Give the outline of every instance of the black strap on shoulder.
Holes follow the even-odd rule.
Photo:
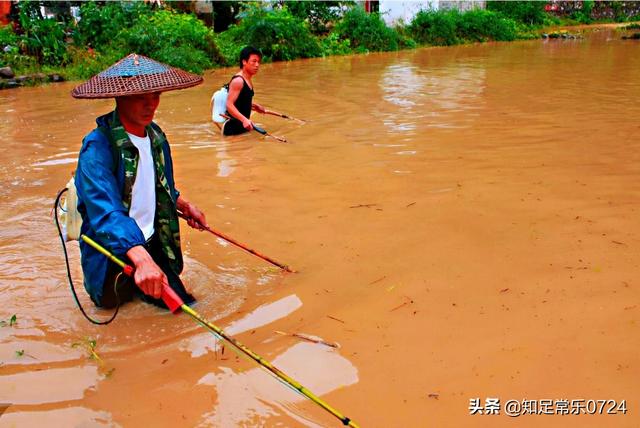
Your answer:
[[[226,86],[228,90],[229,88],[229,86],[233,79],[238,78],[238,77],[242,79],[244,84],[248,85],[246,81],[243,76],[239,75],[234,75],[234,77],[233,75],[225,87]]]

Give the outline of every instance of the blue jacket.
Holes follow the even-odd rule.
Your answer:
[[[81,233],[95,240],[120,258],[125,259],[126,252],[131,248],[145,243],[144,237],[135,220],[128,215],[128,210],[122,203],[125,178],[124,166],[120,157],[115,158],[117,163],[114,168],[114,154],[110,142],[103,132],[96,128],[84,138],[80,152],[75,178],[75,183],[78,195],[78,210],[82,217]],[[84,276],[84,286],[96,305],[100,306],[108,264],[112,263],[105,257],[80,239],[81,262]],[[164,144],[163,151],[165,162],[165,173],[171,192],[172,199],[176,203],[179,193],[175,187],[170,149],[168,144]],[[110,130],[110,120],[115,112],[111,112],[96,119],[97,126]]]

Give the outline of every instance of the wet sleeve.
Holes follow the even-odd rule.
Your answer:
[[[96,234],[97,240],[116,254],[123,255],[134,246],[144,244],[145,240],[141,231],[134,219],[128,216],[128,211],[122,203],[119,187],[113,172],[113,157],[109,143],[106,139],[96,137],[95,132],[86,138],[80,153],[75,179],[78,194],[86,208],[87,217],[83,221],[88,221],[91,228]]]

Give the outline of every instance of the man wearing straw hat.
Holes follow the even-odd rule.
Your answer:
[[[107,258],[81,240],[80,246],[85,288],[97,306],[109,308],[131,300],[137,293],[144,300],[159,306],[165,306],[160,298],[163,285],[168,284],[187,304],[196,300],[188,293],[179,277],[183,267],[178,220],[178,210],[188,218],[190,226],[199,229],[207,226],[205,215],[175,189],[170,148],[165,134],[152,120],[159,104],[161,92],[191,87],[202,83],[202,77],[162,64],[140,55],[131,54],[71,91],[74,98],[115,98],[116,109],[96,119],[97,127],[84,138],[74,179],[78,194],[78,209],[83,219],[81,233],[95,240],[135,266],[134,281],[120,274],[118,266],[109,262]]]

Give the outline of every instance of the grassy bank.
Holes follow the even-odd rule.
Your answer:
[[[141,2],[109,2],[100,6],[93,2],[82,3],[79,10],[79,21],[63,15],[52,18],[41,17],[37,2],[20,1],[18,17],[13,25],[0,26],[0,67],[11,67],[16,74],[57,73],[67,80],[88,78],[129,53],[136,52],[196,73],[201,73],[206,69],[236,64],[239,49],[246,45],[254,45],[263,52],[265,61],[283,61],[304,58],[405,49],[426,46],[444,46],[492,41],[508,41],[540,37],[546,26],[568,25],[595,22],[591,17],[593,2],[584,2],[583,8],[562,18],[546,13],[543,2],[487,2],[487,8],[464,12],[423,10],[410,22],[389,29],[378,14],[369,14],[349,1],[315,2],[279,2],[271,3],[239,2],[235,22],[224,31],[216,33],[193,14],[174,9],[170,1],[160,8]]]

